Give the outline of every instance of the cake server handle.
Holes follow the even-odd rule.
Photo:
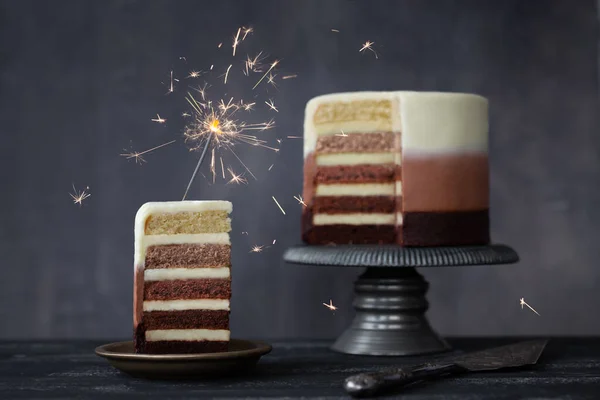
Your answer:
[[[366,397],[378,395],[389,389],[398,388],[420,381],[431,380],[446,375],[467,372],[468,370],[456,364],[438,364],[434,365],[425,365],[410,369],[394,368],[372,373],[363,373],[351,376],[346,379],[344,383],[344,388],[348,394],[354,397]]]

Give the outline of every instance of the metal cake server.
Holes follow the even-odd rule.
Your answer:
[[[355,397],[364,397],[376,395],[390,389],[396,389],[416,382],[435,379],[444,376],[469,372],[497,370],[505,368],[518,367],[535,364],[547,344],[547,340],[533,340],[499,347],[443,359],[435,364],[424,364],[410,368],[393,368],[373,373],[364,373],[352,376],[345,380],[344,385],[346,392]]]

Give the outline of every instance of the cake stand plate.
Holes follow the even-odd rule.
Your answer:
[[[333,246],[298,246],[290,248],[284,253],[284,261],[294,264],[345,267],[368,267],[355,283],[355,297],[353,305],[357,313],[351,325],[333,344],[332,350],[348,354],[385,356],[400,356],[417,355],[441,352],[450,349],[449,345],[434,332],[426,318],[425,313],[428,308],[426,294],[429,284],[415,269],[423,267],[452,267],[456,266],[509,264],[519,262],[518,254],[508,246],[500,245],[451,247],[413,248],[390,245],[337,245]]]
[[[253,368],[262,356],[269,353],[273,347],[263,342],[235,339],[231,339],[228,351],[216,353],[188,354],[138,354],[134,352],[133,341],[128,341],[106,344],[95,349],[95,353],[99,356],[107,359],[112,366],[134,377],[150,379],[211,379],[243,373]]]

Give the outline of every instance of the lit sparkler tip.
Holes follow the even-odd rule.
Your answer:
[[[303,200],[302,196],[300,195],[296,196],[294,196],[294,200],[295,198],[298,202],[300,204],[305,207],[307,206],[305,202]]]
[[[79,204],[77,205],[81,206],[83,201],[89,197],[91,196],[91,194],[86,192],[86,190],[89,190],[89,186],[84,190],[80,192],[75,188],[74,184],[72,185],[73,189],[73,193],[69,193],[74,203],[75,204]]]
[[[284,210],[281,206],[277,200],[273,195],[272,198],[283,214],[286,215],[285,211]]]
[[[159,114],[157,114],[157,118],[151,119],[151,121],[156,122],[162,124],[166,122],[166,119],[162,118],[161,118]]]
[[[331,299],[330,300],[329,304],[327,303],[322,303],[323,305],[332,311],[334,311],[338,309],[338,307],[334,306]]]
[[[362,46],[359,51],[360,52],[365,52],[363,51],[367,50],[371,51],[374,54],[376,59],[378,59],[378,55],[377,53],[372,47],[375,43],[368,40],[362,45]]]

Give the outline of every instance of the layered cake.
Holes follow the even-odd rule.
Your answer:
[[[138,211],[135,219],[134,302],[134,346],[137,353],[160,354],[218,352],[227,350],[230,337],[229,316],[231,291],[230,268],[230,238],[231,222],[229,215],[232,210],[232,203],[225,201],[146,202]]]
[[[488,103],[485,98],[470,94],[427,92],[401,92],[362,92],[331,94],[313,98],[306,106],[304,129],[304,171],[302,232],[303,240],[309,244],[396,244],[407,246],[483,245],[489,243]]]

